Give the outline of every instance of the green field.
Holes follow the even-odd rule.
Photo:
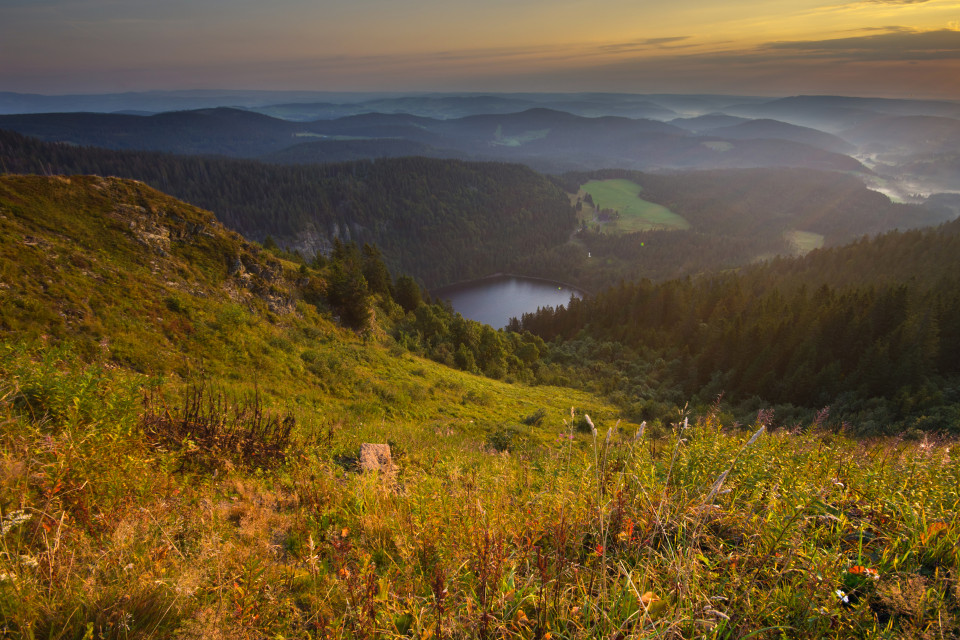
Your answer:
[[[602,223],[603,229],[608,232],[619,233],[629,233],[654,229],[675,229],[682,230],[689,229],[690,225],[685,219],[663,206],[641,199],[638,195],[642,190],[641,186],[631,181],[623,179],[595,180],[582,185],[581,191],[590,195],[599,209],[612,209],[620,213],[621,217],[617,220]],[[587,218],[587,223],[597,223],[596,218]],[[584,208],[589,212],[589,207]]]

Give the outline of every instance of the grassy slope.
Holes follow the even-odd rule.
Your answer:
[[[96,179],[3,178],[0,182],[4,340],[0,350],[0,624],[11,637],[353,638],[430,637],[570,638],[625,637],[875,637],[946,637],[956,633],[960,465],[943,446],[894,442],[858,443],[820,432],[763,434],[746,446],[747,435],[710,413],[665,436],[621,424],[601,401],[572,391],[492,382],[405,355],[375,334],[359,339],[293,296],[300,274],[227,233],[208,215],[132,182]],[[174,400],[200,370],[231,397],[249,398],[255,379],[267,406],[298,418],[286,456],[256,469],[234,452],[207,447],[202,438],[166,442],[150,435],[144,416],[163,419],[162,404],[141,402],[145,387]],[[399,472],[394,480],[356,473],[351,463],[361,442],[392,440]],[[599,433],[566,414],[571,404],[591,411]],[[159,253],[149,238],[182,228]],[[540,408],[546,413],[539,427],[520,424]],[[246,269],[231,275],[229,264],[239,254]]]
[[[142,373],[186,380],[206,376],[227,381],[241,389],[256,386],[269,397],[316,407],[320,403],[342,410],[424,419],[436,413],[438,406],[421,401],[434,395],[449,420],[474,421],[478,416],[461,402],[463,396],[495,398],[497,406],[528,407],[542,401],[584,405],[587,397],[539,390],[516,392],[513,385],[463,376],[428,361],[412,358],[377,338],[378,330],[362,338],[335,325],[328,314],[301,300],[300,284],[307,278],[323,279],[323,273],[303,272],[223,228],[210,213],[185,204],[133,181],[92,177],[52,178],[5,176],[0,179],[0,222],[5,240],[0,247],[0,284],[5,294],[0,305],[0,326],[8,339],[30,342],[69,342],[83,359],[111,362]]]

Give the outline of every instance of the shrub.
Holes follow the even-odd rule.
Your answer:
[[[522,419],[522,424],[530,426],[537,426],[541,424],[546,415],[546,411],[542,408],[527,416]]]
[[[240,403],[229,400],[222,391],[214,392],[202,385],[194,385],[185,392],[181,408],[171,411],[157,394],[150,394],[145,397],[145,410],[142,420],[143,433],[155,445],[180,451],[183,466],[220,467],[226,460],[235,465],[251,468],[269,468],[281,464],[285,458],[295,420],[290,414],[282,418],[265,412],[258,393],[252,400]]]
[[[518,443],[519,430],[516,427],[508,425],[500,425],[492,430],[487,437],[487,445],[499,452],[512,452]]]

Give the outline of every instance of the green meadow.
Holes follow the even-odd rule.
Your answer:
[[[643,190],[640,185],[625,179],[611,179],[609,180],[595,180],[582,185],[581,190],[590,195],[599,209],[611,209],[620,213],[619,219],[602,223],[604,230],[613,233],[627,233],[657,229],[675,229],[682,230],[690,228],[690,224],[679,215],[660,205],[641,199],[638,194]],[[588,224],[594,220],[586,219]]]

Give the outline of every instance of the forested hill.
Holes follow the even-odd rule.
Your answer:
[[[329,248],[335,238],[379,245],[392,272],[413,274],[430,287],[504,270],[521,255],[564,243],[576,225],[575,213],[563,192],[546,178],[521,165],[418,158],[404,158],[322,165],[282,166],[243,160],[169,155],[155,152],[116,151],[42,142],[13,133],[0,131],[0,166],[5,172],[49,174],[90,174],[138,179],[168,194],[215,212],[223,223],[251,239],[264,240],[269,234],[278,244],[310,254]]]
[[[891,202],[887,196],[867,188],[857,176],[843,173],[797,168],[770,168],[766,169],[734,169],[684,172],[676,174],[655,174],[615,169],[592,172],[571,172],[557,179],[564,189],[573,193],[587,181],[622,178],[636,182],[643,187],[642,197],[671,209],[684,217],[694,230],[702,233],[751,238],[761,241],[781,236],[785,231],[800,230],[822,235],[827,245],[844,244],[860,236],[893,230],[930,226],[944,222],[944,215],[919,206]]]
[[[756,397],[765,401],[817,408],[829,405],[860,423],[864,430],[918,428],[952,430],[959,422],[960,383],[960,220],[934,229],[892,233],[841,248],[815,251],[802,259],[780,260],[740,272],[697,280],[676,280],[656,285],[646,281],[607,290],[586,301],[571,301],[570,308],[525,315],[521,326],[546,339],[560,338],[620,343],[626,350],[662,357],[679,394],[698,394],[703,401],[724,392],[733,401]],[[619,380],[623,393],[637,392],[626,375]]]

